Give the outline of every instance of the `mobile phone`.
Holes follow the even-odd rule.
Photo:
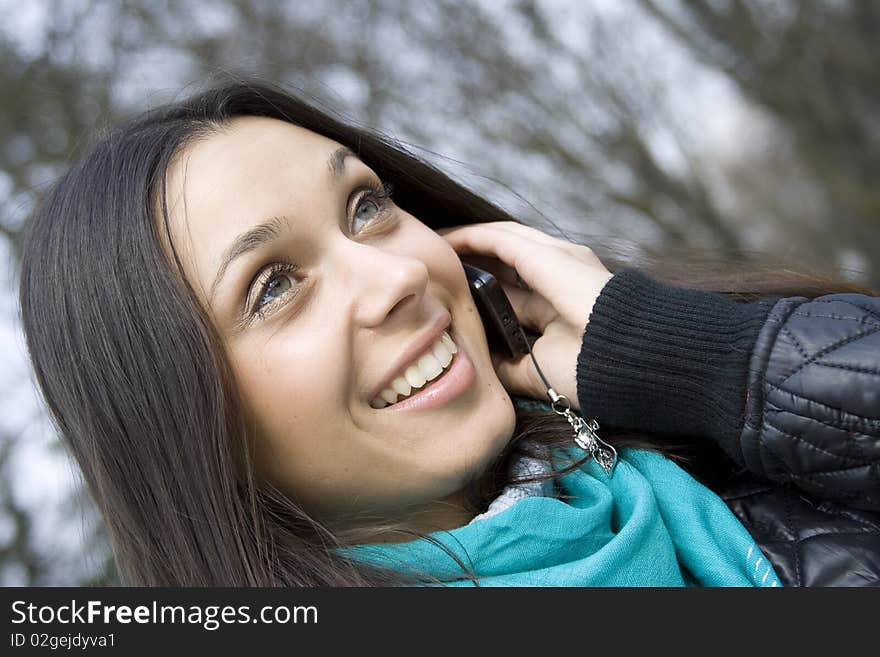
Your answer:
[[[484,326],[490,350],[510,358],[516,358],[529,353],[529,347],[538,336],[523,330],[518,321],[508,298],[497,279],[490,272],[462,262],[466,274],[470,289]]]

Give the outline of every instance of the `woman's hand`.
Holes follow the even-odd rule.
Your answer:
[[[556,392],[568,398],[572,408],[579,410],[576,377],[576,365],[584,330],[595,302],[604,286],[613,276],[589,248],[552,237],[536,229],[513,222],[493,222],[459,226],[437,230],[450,244],[463,261],[488,271],[497,278],[508,297],[522,327],[540,335],[531,348],[543,373]],[[511,394],[547,401],[546,389],[528,354],[512,360],[493,353],[492,360],[500,381]]]

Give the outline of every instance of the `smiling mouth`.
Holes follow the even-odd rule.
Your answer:
[[[392,381],[389,387],[382,390],[379,395],[370,402],[370,406],[376,409],[381,409],[385,407],[410,398],[431,386],[443,377],[449,370],[455,358],[458,348],[448,333],[444,331],[439,339]]]

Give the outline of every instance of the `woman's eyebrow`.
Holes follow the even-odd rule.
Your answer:
[[[209,301],[213,299],[217,288],[229,266],[234,260],[278,238],[285,230],[290,228],[291,221],[285,216],[275,216],[238,235],[227,248],[222,257],[216,274],[210,288]],[[338,184],[345,172],[345,159],[350,156],[358,157],[350,148],[343,146],[334,151],[328,160],[331,184]]]

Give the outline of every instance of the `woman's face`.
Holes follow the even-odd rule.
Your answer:
[[[391,518],[404,511],[435,510],[456,499],[467,478],[479,474],[502,449],[512,434],[515,418],[512,402],[493,371],[483,328],[458,257],[446,241],[418,219],[368,190],[382,184],[376,173],[352,154],[345,155],[339,143],[297,126],[268,118],[244,117],[186,149],[169,172],[168,204],[171,234],[187,275],[222,335],[254,433],[260,473],[322,520],[341,519],[349,512],[368,511],[372,517]],[[375,409],[381,390],[406,387],[410,384],[410,402],[429,402],[406,407],[402,402]],[[442,373],[419,388],[412,387],[444,365],[443,330],[458,350]],[[439,360],[419,357],[435,352]]]

